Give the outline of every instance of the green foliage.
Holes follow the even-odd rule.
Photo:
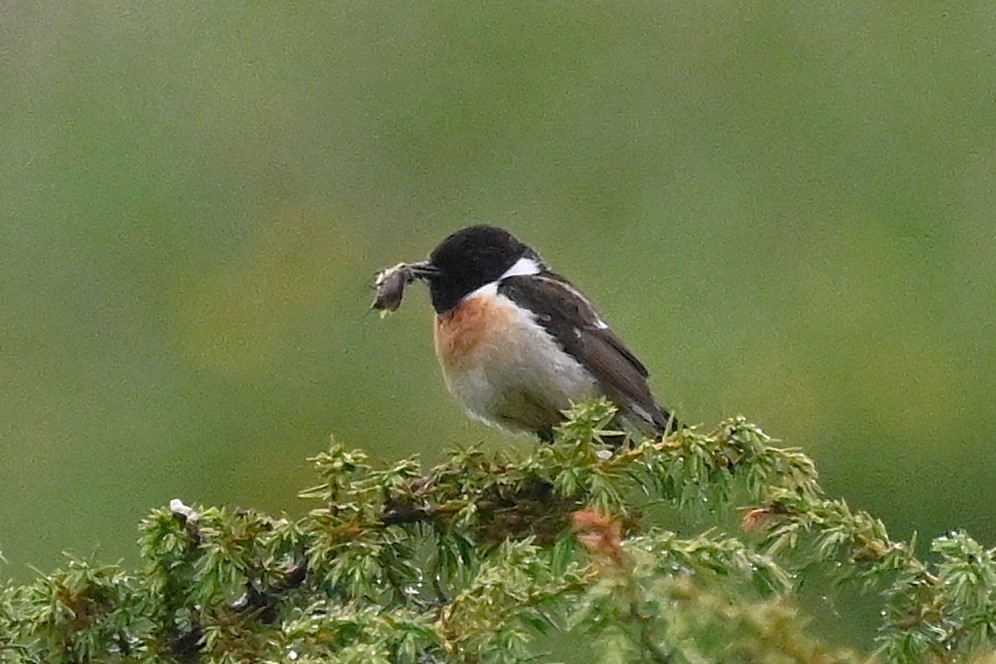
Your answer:
[[[73,559],[63,568],[23,586],[6,586],[0,596],[0,661],[13,663],[150,662],[522,662],[548,659],[535,638],[546,633],[569,633],[585,645],[588,660],[608,662],[768,662],[957,661],[991,655],[996,641],[995,553],[960,532],[935,539],[931,562],[918,560],[913,543],[892,541],[881,521],[822,494],[812,462],[799,451],[774,447],[763,432],[738,417],[708,434],[686,429],[673,438],[613,448],[612,408],[602,401],[570,411],[553,444],[534,445],[519,453],[457,450],[443,463],[425,470],[415,458],[384,466],[338,444],[312,459],[320,482],[300,495],[315,506],[305,517],[294,521],[245,510],[189,507],[177,501],[153,512],[142,523],[139,543],[144,565],[135,572]],[[855,582],[884,600],[877,655],[862,655],[819,639],[792,596],[798,572],[816,569],[840,582]],[[700,515],[704,530],[687,537],[663,528],[648,515],[661,501]],[[718,525],[742,504],[749,504],[740,536],[722,532]]]

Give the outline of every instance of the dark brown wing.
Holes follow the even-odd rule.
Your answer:
[[[664,431],[671,419],[670,414],[656,403],[647,383],[648,371],[623,342],[603,321],[585,297],[567,281],[552,272],[544,272],[538,275],[517,276],[504,279],[499,283],[498,291],[534,314],[538,323],[569,353],[592,373],[608,397],[617,404],[623,414],[642,429]],[[677,425],[671,420],[671,429]]]

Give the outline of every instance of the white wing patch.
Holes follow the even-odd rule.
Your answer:
[[[583,302],[590,304],[586,297],[579,291],[567,282],[558,280],[554,281],[549,279],[547,281],[554,283],[559,287],[571,293]],[[593,325],[596,329],[608,329],[609,326],[604,321],[592,307],[592,312],[595,318]],[[575,335],[579,336],[580,334],[577,330]],[[520,261],[527,259],[520,259]]]

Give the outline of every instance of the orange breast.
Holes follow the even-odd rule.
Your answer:
[[[512,325],[516,314],[512,307],[489,295],[478,295],[463,302],[450,311],[436,316],[434,331],[435,348],[440,361],[445,370],[459,371],[475,361],[479,354],[494,345],[494,340],[507,332]]]

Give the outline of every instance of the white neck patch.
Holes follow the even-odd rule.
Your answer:
[[[526,257],[522,257],[512,266],[496,280],[482,286],[464,296],[461,301],[465,301],[479,295],[489,295],[493,297],[497,294],[498,283],[503,279],[516,276],[526,276],[539,274],[542,270],[541,264],[534,259]]]
[[[521,258],[503,274],[499,277],[498,282],[508,277],[535,275],[540,273],[541,267],[537,261],[531,258],[525,256]]]

